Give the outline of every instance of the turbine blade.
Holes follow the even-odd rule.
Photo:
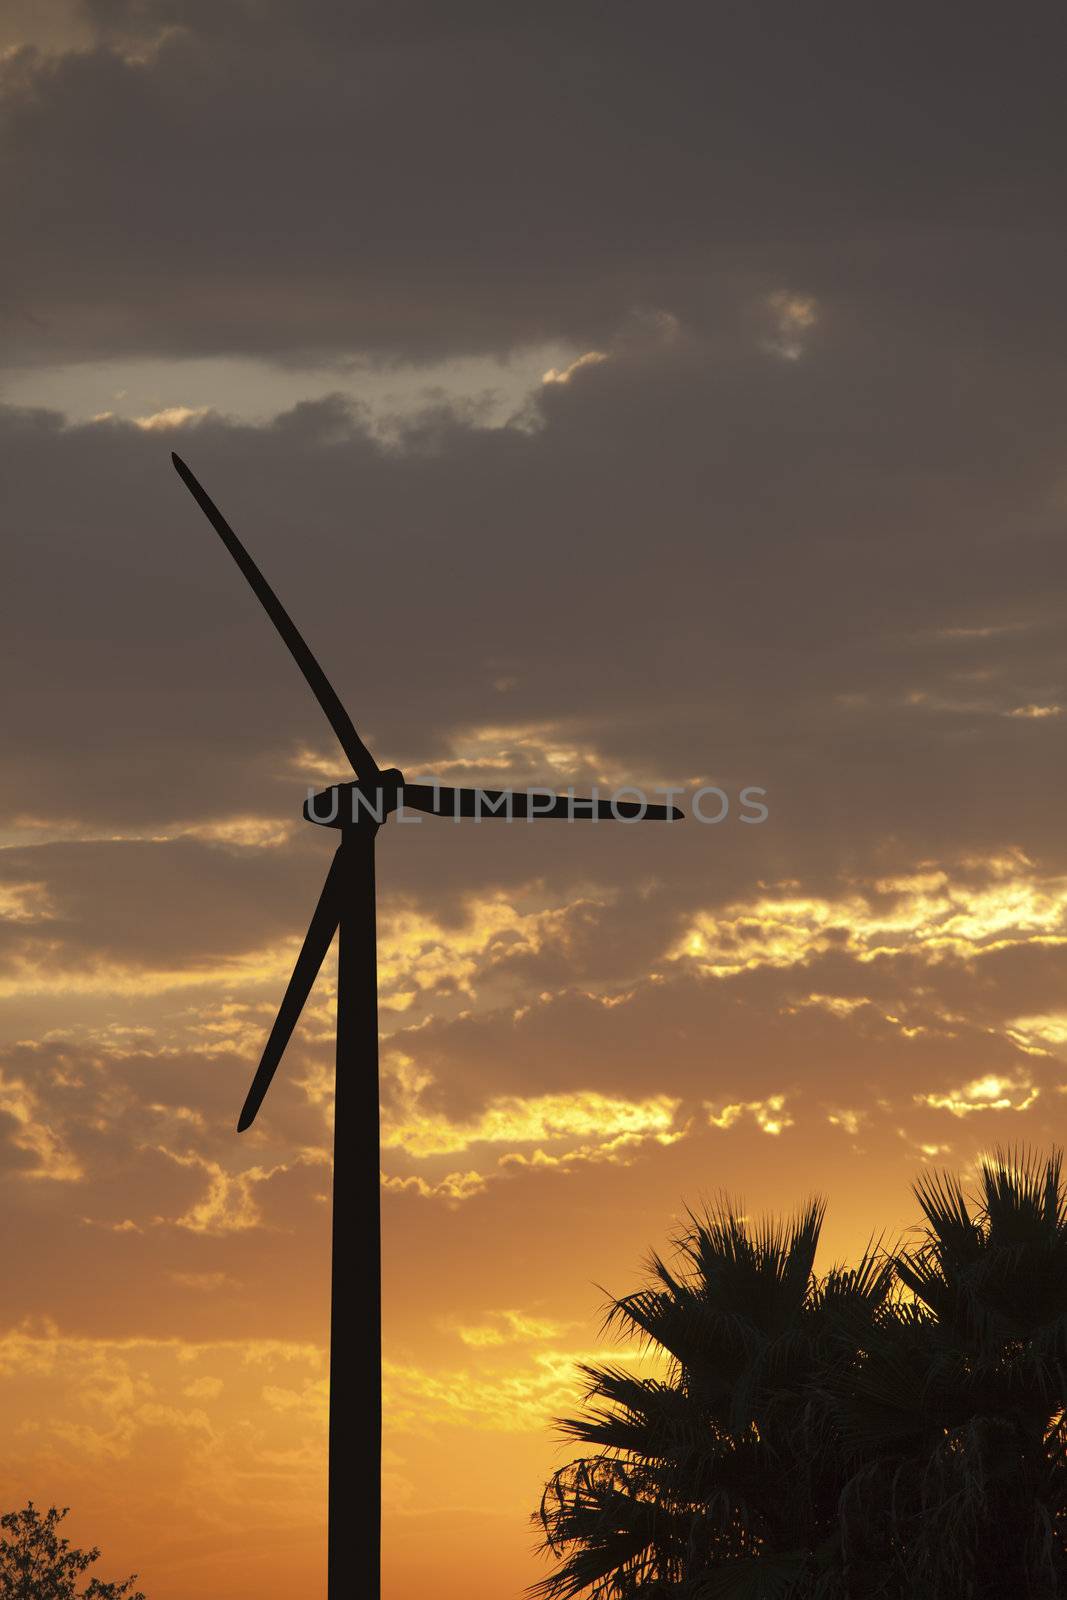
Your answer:
[[[247,1095],[237,1126],[239,1132],[245,1131],[253,1122],[311,990],[338,924],[340,907],[338,859],[335,855],[259,1065]]]
[[[362,741],[336,693],[309,648],[258,567],[189,468],[177,454],[172,453],[172,461],[179,475],[218,534],[276,628],[301,671],[337,737],[357,777],[366,782],[373,782],[380,775],[376,762]]]
[[[504,791],[446,787],[438,785],[405,783],[400,791],[403,806],[435,815],[506,820],[510,818],[582,820],[642,820],[671,821],[683,819],[684,813],[675,806],[643,805],[639,802],[596,800],[579,796],[553,796],[548,792]]]

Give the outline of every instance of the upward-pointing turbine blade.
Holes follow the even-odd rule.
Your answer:
[[[251,1085],[237,1125],[238,1132],[244,1132],[253,1122],[314,983],[337,926],[340,910],[338,859],[335,855],[261,1060]]]
[[[335,691],[309,648],[258,567],[189,468],[177,454],[172,453],[172,461],[179,475],[220,537],[278,631],[301,671],[329,722],[358,778],[366,783],[374,782],[379,777],[379,768],[361,739]]]
[[[553,796],[547,791],[503,791],[445,787],[440,785],[405,783],[399,792],[403,805],[435,815],[454,817],[514,819],[615,820],[623,821],[640,820],[674,821],[683,819],[684,814],[678,807],[611,800],[596,800],[579,796]]]

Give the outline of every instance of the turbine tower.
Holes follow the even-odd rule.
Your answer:
[[[172,453],[175,468],[240,569],[295,660],[335,734],[355,774],[355,780],[334,785],[303,805],[306,820],[339,831],[339,843],[237,1125],[239,1133],[252,1124],[334,937],[339,932],[333,1182],[329,1408],[328,1600],[348,1600],[354,1594],[380,1600],[381,1324],[380,1158],[374,845],[378,829],[400,806],[442,816],[583,820],[680,820],[684,814],[675,807],[553,796],[547,791],[514,792],[444,787],[433,782],[407,784],[398,768],[380,770],[314,656],[252,558],[186,464]],[[367,1568],[353,1572],[352,1551]]]

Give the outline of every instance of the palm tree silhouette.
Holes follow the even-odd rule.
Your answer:
[[[859,1333],[870,1329],[888,1302],[893,1274],[887,1260],[868,1250],[855,1270],[837,1269],[818,1279],[813,1270],[825,1203],[814,1199],[791,1221],[750,1224],[726,1203],[691,1224],[678,1243],[686,1270],[678,1276],[653,1254],[651,1286],[610,1304],[606,1324],[657,1348],[668,1361],[664,1377],[638,1377],[622,1365],[582,1366],[587,1385],[585,1414],[559,1423],[565,1435],[600,1449],[556,1472],[545,1492],[538,1516],[546,1549],[560,1564],[533,1592],[549,1600],[587,1594],[600,1600],[636,1595],[712,1595],[717,1574],[729,1573],[731,1596],[785,1594],[825,1562],[843,1482],[839,1461],[824,1448],[825,1416],[810,1409],[810,1391],[817,1379],[854,1363]]]
[[[542,1600],[661,1600],[1038,1600],[1067,1594],[1067,1200],[1058,1152],[1043,1161],[1023,1152],[998,1151],[982,1163],[973,1198],[952,1175],[926,1175],[914,1188],[924,1218],[913,1239],[891,1251],[870,1245],[855,1268],[813,1271],[824,1205],[812,1200],[792,1221],[751,1223],[726,1203],[690,1223],[679,1241],[684,1269],[675,1274],[654,1254],[647,1287],[608,1304],[607,1325],[642,1341],[666,1363],[657,1376],[640,1376],[621,1363],[581,1367],[587,1386],[583,1413],[559,1423],[565,1435],[595,1449],[553,1474],[534,1520],[556,1569],[531,1591]]]
[[[842,1504],[841,1533],[845,1565],[867,1566],[873,1555],[891,1576],[885,1593],[1003,1598],[1063,1595],[1067,1581],[1067,1202],[1059,1151],[1043,1160],[1025,1151],[997,1150],[980,1164],[976,1193],[969,1199],[956,1176],[926,1175],[914,1188],[924,1218],[914,1243],[896,1254],[893,1270],[906,1295],[868,1343],[861,1368],[846,1384],[832,1383],[831,1407],[855,1470]]]

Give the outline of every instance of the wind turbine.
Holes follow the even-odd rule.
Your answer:
[[[303,805],[306,820],[338,830],[341,838],[236,1127],[244,1132],[255,1118],[336,931],[339,935],[337,994],[329,1401],[328,1600],[348,1600],[354,1592],[375,1600],[380,1596],[381,1324],[380,1163],[374,843],[379,827],[398,806],[449,817],[591,820],[677,820],[684,815],[678,808],[552,795],[547,791],[514,792],[442,787],[434,782],[407,784],[398,768],[380,770],[321,668],[254,561],[184,461],[172,453],[175,468],[230,553],[287,646],[331,726],[355,774],[355,780],[332,786]],[[353,1562],[366,1562],[365,1569],[354,1573]]]

